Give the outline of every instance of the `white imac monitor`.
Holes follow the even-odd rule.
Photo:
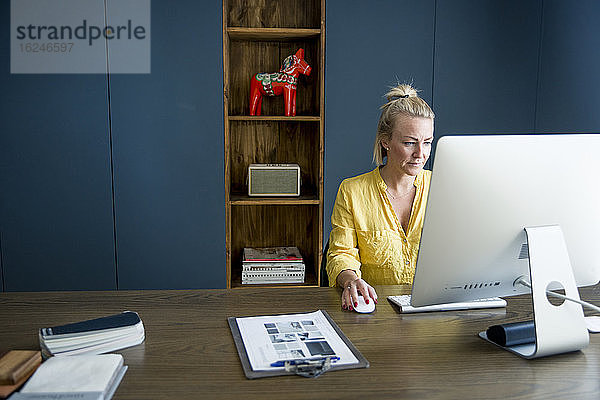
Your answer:
[[[464,301],[499,296],[508,296],[531,292],[529,288],[513,283],[521,276],[529,277],[528,242],[524,228],[557,224],[561,228],[577,286],[594,285],[600,280],[600,134],[558,134],[524,135],[443,136],[438,142],[412,292],[412,305],[417,306]]]

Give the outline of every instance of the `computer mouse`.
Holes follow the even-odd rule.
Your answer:
[[[369,303],[367,304],[363,296],[359,295],[358,298],[358,305],[355,307],[353,307],[353,310],[359,313],[370,313],[374,311],[375,309],[375,303],[373,299],[369,299]]]

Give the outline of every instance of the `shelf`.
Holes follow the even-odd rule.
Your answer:
[[[242,285],[241,283],[233,282],[231,289],[254,288],[291,288],[314,287],[319,287],[315,282],[309,283],[305,283],[301,284],[299,283],[291,284],[293,283],[285,284],[246,284]]]
[[[228,117],[230,121],[273,121],[304,122],[320,122],[321,118],[318,116],[243,116],[238,115],[234,116],[230,116]]]
[[[296,118],[313,117],[321,117],[321,91],[323,83],[320,78],[324,67],[320,61],[322,52],[318,40],[310,40],[302,39],[295,41],[231,41],[229,45],[230,57],[225,66],[230,70],[228,82],[224,89],[224,94],[228,104],[227,116],[242,117],[250,117],[250,104],[251,78],[258,73],[274,73],[280,70],[283,62],[288,55],[295,54],[299,48],[304,48],[304,57],[312,69],[310,75],[299,75],[296,93]],[[263,96],[261,115],[256,117],[285,117],[284,96]]]
[[[271,41],[288,41],[306,38],[317,38],[321,33],[321,29],[295,28],[252,28],[232,27],[228,27],[227,30],[230,39],[235,40]]]
[[[230,205],[234,206],[255,205],[319,205],[320,201],[314,196],[285,197],[251,197],[247,195],[231,195]]]
[[[325,0],[282,1],[278,0],[223,0],[223,94],[225,169],[226,279],[228,288],[244,288],[313,287],[318,286],[322,256],[324,187],[324,132],[325,6]],[[299,248],[306,266],[306,278],[304,284],[241,285],[243,249],[247,247],[273,247],[277,246],[295,246]],[[262,103],[261,115],[250,116],[249,98],[252,76],[259,72],[277,72],[286,57],[296,53],[300,47],[304,50],[304,58],[311,67],[311,74],[299,76],[296,94],[296,116],[285,116],[285,98],[267,96]],[[300,190],[301,196],[278,196],[262,197],[248,196],[247,178],[249,165],[255,163],[295,163],[300,166],[302,182]]]

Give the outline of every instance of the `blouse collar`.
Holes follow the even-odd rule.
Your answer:
[[[388,190],[387,189],[387,186],[384,181],[380,174],[380,166],[377,166],[374,171],[376,182],[379,187],[384,191]],[[414,185],[417,189],[421,186],[423,178],[424,172],[423,168],[415,178],[414,183]]]

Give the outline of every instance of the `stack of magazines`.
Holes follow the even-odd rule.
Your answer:
[[[305,275],[305,265],[299,250],[297,247],[270,247],[268,248],[244,248],[242,266],[242,284],[267,284],[290,283],[304,283]]]
[[[46,357],[62,355],[103,354],[142,343],[145,338],[144,326],[138,314],[130,311],[126,311],[119,314],[53,327],[40,329],[39,338],[42,354]]]

